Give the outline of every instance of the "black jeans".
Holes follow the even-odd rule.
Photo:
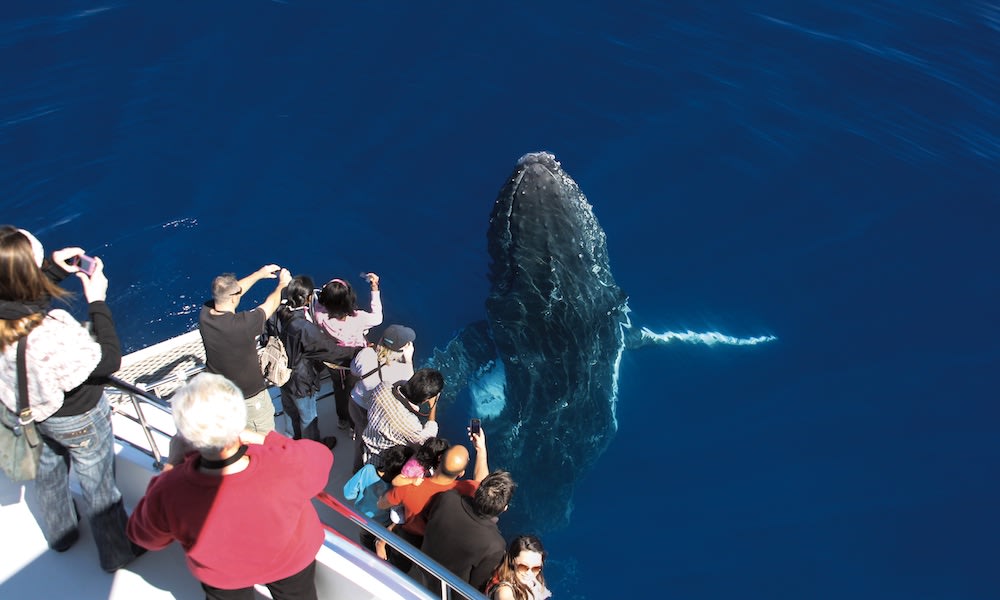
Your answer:
[[[318,600],[315,584],[315,575],[316,563],[314,559],[304,570],[286,578],[266,584],[274,600]],[[202,583],[201,585],[206,594],[206,600],[253,600],[255,596],[253,586],[232,590],[224,590]]]
[[[388,562],[404,573],[408,573],[413,566],[413,562],[403,554],[394,550],[390,545],[386,549]],[[421,548],[424,536],[412,533],[402,528],[397,528],[394,532],[400,537],[412,546],[417,549]]]
[[[359,379],[352,374],[350,370],[344,369],[340,369],[328,368],[335,399],[335,406],[338,419],[350,423],[353,429],[354,424],[349,412],[349,403],[352,402],[350,395],[353,388]]]

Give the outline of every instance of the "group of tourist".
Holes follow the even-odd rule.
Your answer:
[[[517,536],[507,545],[496,523],[507,508],[516,485],[507,471],[489,472],[484,431],[468,431],[476,455],[471,478],[464,478],[470,451],[439,436],[436,412],[444,378],[434,369],[413,370],[414,330],[391,324],[371,344],[366,336],[384,320],[377,274],[364,275],[371,288],[371,310],[358,310],[355,291],[345,280],[333,279],[317,291],[311,278],[270,264],[239,280],[231,273],[214,278],[211,299],[202,309],[198,320],[206,354],[206,369],[173,395],[172,408],[177,431],[164,472],[154,477],[131,516],[127,515],[114,479],[114,457],[109,406],[103,391],[108,376],[119,369],[122,351],[106,301],[108,283],[100,259],[83,269],[84,250],[72,246],[46,255],[40,242],[28,231],[5,225],[0,228],[0,398],[8,411],[17,411],[19,361],[26,374],[29,407],[44,442],[35,485],[44,536],[52,550],[65,551],[77,541],[79,513],[68,488],[69,468],[77,475],[103,570],[115,572],[149,549],[161,549],[176,539],[185,550],[188,565],[209,598],[252,598],[254,584],[266,584],[274,598],[315,598],[315,556],[323,542],[323,529],[311,501],[327,484],[337,437],[321,437],[316,402],[324,370],[332,379],[339,427],[352,433],[353,475],[343,492],[364,514],[391,529],[491,598],[537,600],[550,596],[541,571],[546,554],[536,536]],[[276,431],[274,408],[257,358],[260,336],[278,336],[286,352],[290,376],[281,386],[281,406],[291,423],[291,439]],[[92,331],[87,331],[67,312],[50,304],[69,295],[56,284],[70,274],[80,278],[87,301]],[[236,310],[247,291],[262,279],[276,279],[276,286],[259,306],[243,311]],[[409,570],[409,560],[364,534],[361,543],[399,568]],[[424,578],[429,588],[437,590],[437,578]]]

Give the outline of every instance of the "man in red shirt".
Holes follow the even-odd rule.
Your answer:
[[[315,557],[326,536],[311,499],[325,487],[334,458],[326,446],[310,440],[291,440],[274,431],[265,434],[245,430],[246,410],[243,393],[235,384],[220,375],[204,373],[194,378],[171,399],[178,431],[198,450],[184,457],[183,462],[153,478],[128,521],[127,532],[132,541],[144,548],[158,550],[177,540],[185,551],[189,568],[210,599],[252,598],[254,583],[267,584],[274,599],[316,599],[314,579]]]

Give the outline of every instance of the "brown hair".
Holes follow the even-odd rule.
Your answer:
[[[70,294],[59,287],[50,280],[37,265],[30,240],[14,226],[4,225],[0,227],[0,300],[15,302],[35,303],[52,298],[64,298]],[[15,319],[0,319],[0,351],[24,336],[41,323],[45,315],[43,309],[30,315]]]
[[[495,569],[493,577],[487,587],[487,593],[491,592],[494,587],[502,583],[510,586],[516,600],[528,600],[532,597],[531,590],[518,579],[515,561],[521,552],[527,550],[541,554],[543,566],[547,556],[541,541],[536,535],[519,535],[510,542],[507,551],[499,564]],[[543,570],[535,578],[540,584],[545,585]]]

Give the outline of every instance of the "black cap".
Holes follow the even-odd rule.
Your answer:
[[[394,324],[387,327],[382,335],[381,344],[382,345],[394,351],[401,351],[406,344],[414,341],[416,336],[414,330],[402,325]]]

